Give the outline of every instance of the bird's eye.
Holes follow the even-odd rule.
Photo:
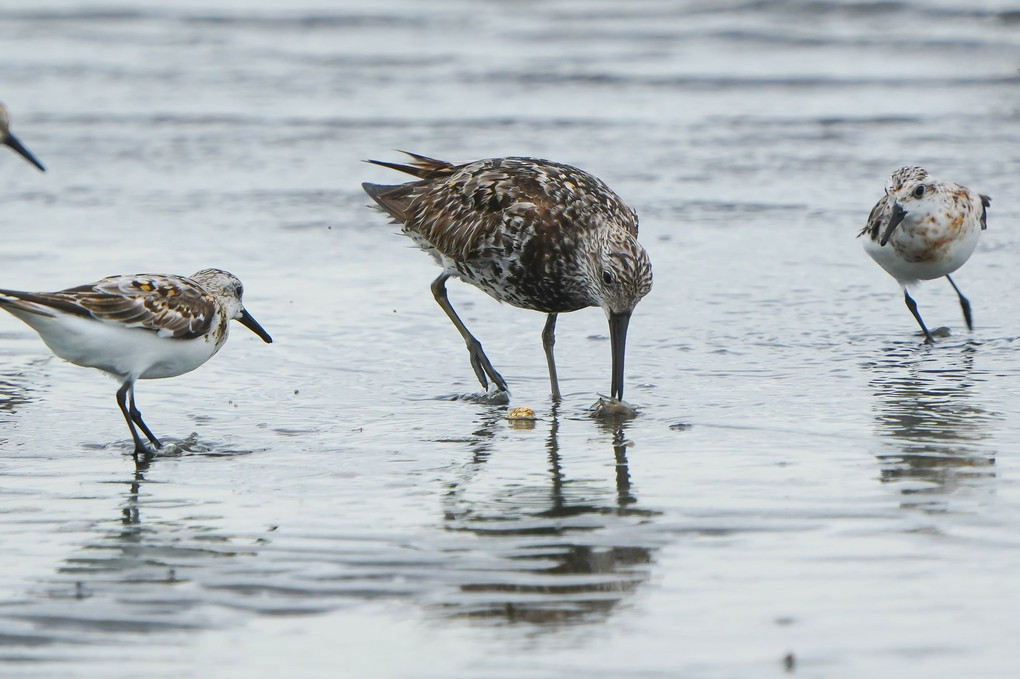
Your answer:
[[[605,269],[602,273],[602,279],[606,285],[612,285],[616,282],[613,273]]]
[[[912,195],[916,198],[920,198],[924,195],[925,189],[925,185],[919,185],[913,190]]]

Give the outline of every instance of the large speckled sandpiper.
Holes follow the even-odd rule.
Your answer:
[[[56,355],[75,364],[99,369],[121,379],[122,385],[117,394],[117,401],[130,429],[135,445],[135,458],[141,455],[148,457],[154,453],[139,436],[136,424],[158,451],[160,443],[145,424],[135,404],[134,385],[136,380],[173,377],[195,369],[217,353],[227,339],[229,320],[236,319],[268,343],[272,339],[242,306],[242,283],[230,273],[217,269],[204,269],[188,278],[164,274],[147,274],[112,276],[95,283],[50,293],[36,293],[0,290],[0,306],[32,327]]]
[[[918,312],[916,303],[907,289],[922,280],[930,280],[945,276],[957,293],[968,329],[973,330],[971,306],[949,275],[963,265],[975,250],[980,234],[987,226],[986,208],[990,205],[990,198],[954,183],[938,181],[918,166],[904,166],[892,173],[887,184],[886,193],[872,209],[867,224],[860,233],[866,252],[902,286],[906,305],[920,326],[928,344],[934,341]]]
[[[10,131],[10,121],[8,113],[2,104],[0,104],[0,143],[9,147],[41,171],[45,173],[45,168]]]
[[[592,306],[602,307],[608,317],[612,356],[611,397],[623,399],[626,333],[634,307],[652,288],[652,272],[648,255],[637,240],[638,216],[603,181],[577,168],[544,160],[518,157],[494,158],[458,165],[410,153],[412,161],[407,165],[378,161],[369,162],[416,176],[418,181],[397,185],[362,184],[364,189],[385,213],[404,226],[403,231],[444,268],[431,285],[433,295],[465,340],[475,374],[485,390],[489,378],[501,392],[507,392],[507,384],[490,362],[477,339],[465,327],[448,300],[445,284],[450,277],[459,277],[500,301],[549,314],[542,335],[554,401],[561,399],[553,351],[556,315]]]

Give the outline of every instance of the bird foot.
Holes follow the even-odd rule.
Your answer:
[[[951,331],[949,327],[941,326],[930,331],[930,334],[925,335],[923,332],[918,334],[925,337],[925,344],[929,345],[934,344],[936,339],[943,339],[951,337]]]
[[[499,388],[495,385],[490,385],[486,392],[477,396],[477,402],[489,405],[508,405],[510,402],[510,394],[508,390]]]
[[[491,384],[486,392],[481,392],[461,394],[460,393],[447,395],[437,396],[436,400],[461,401],[465,401],[487,405],[508,405],[510,401],[510,396],[509,391],[501,390]]]
[[[132,454],[136,463],[147,463],[156,457],[158,450],[148,445],[136,445]]]

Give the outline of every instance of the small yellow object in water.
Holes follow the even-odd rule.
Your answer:
[[[512,422],[517,421],[535,421],[537,418],[533,409],[526,407],[518,407],[512,409],[507,413],[506,418],[507,420]]]

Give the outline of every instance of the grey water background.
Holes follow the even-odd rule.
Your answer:
[[[236,323],[224,351],[191,375],[138,384],[139,404],[154,432],[187,448],[136,471],[110,379],[54,359],[35,335],[14,318],[0,317],[0,677],[764,677],[789,675],[820,677],[1010,676],[1020,658],[1020,438],[1018,230],[1020,3],[990,1],[453,2],[74,2],[0,3],[1,99],[11,111],[14,131],[50,170],[45,175],[0,149],[0,287],[49,291],[120,273],[227,268],[245,281],[247,307],[277,341],[267,346]],[[585,409],[610,387],[605,317],[595,308],[560,317],[557,348],[564,404],[552,408],[540,341],[542,315],[502,306],[462,283],[450,282],[451,299],[512,387],[512,406],[531,406],[540,418],[530,430],[509,425],[505,409],[451,398],[478,390],[462,342],[429,293],[436,266],[367,205],[360,181],[397,182],[401,177],[362,159],[400,160],[397,148],[457,161],[524,154],[572,163],[601,177],[638,211],[656,282],[631,322],[626,396],[642,413],[622,426],[592,419]],[[943,281],[926,282],[914,294],[929,326],[950,328],[935,347],[923,346],[895,282],[868,259],[855,239],[891,170],[908,162],[992,196],[988,229],[974,257],[954,278],[974,305],[976,329],[967,333],[952,289]]]

